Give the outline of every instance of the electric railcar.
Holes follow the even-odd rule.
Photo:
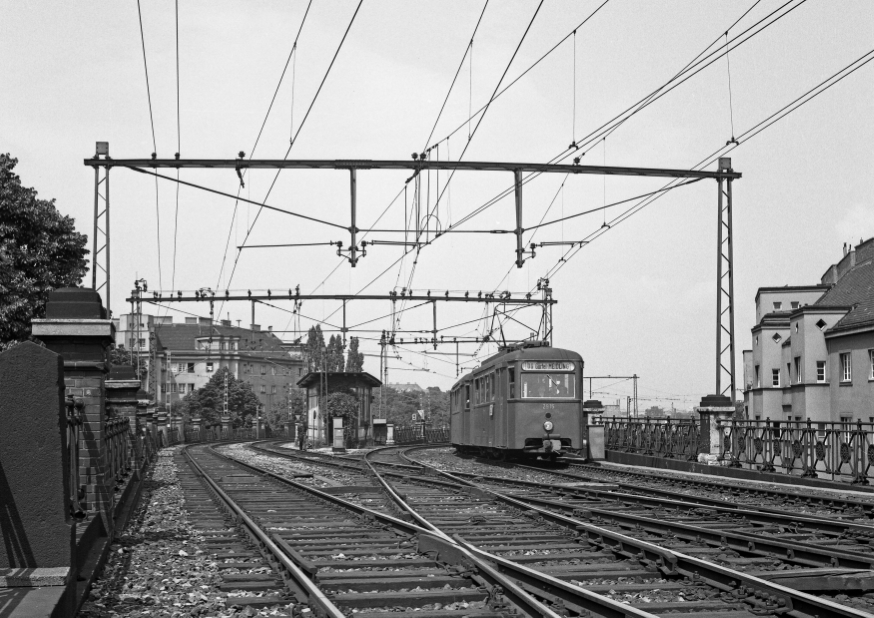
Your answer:
[[[527,343],[503,350],[484,362],[480,367],[462,377],[452,388],[450,397],[451,441],[458,452],[479,454],[498,459],[534,457],[553,459],[568,452],[583,449],[584,434],[582,400],[583,359],[577,352],[550,347],[544,342]]]

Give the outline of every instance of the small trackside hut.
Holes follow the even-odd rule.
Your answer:
[[[462,377],[452,388],[450,397],[451,441],[458,452],[479,454],[497,459],[535,457],[552,460],[569,452],[585,452],[585,418],[582,406],[583,359],[577,352],[550,347],[547,342],[525,342],[508,348],[502,348],[479,367]]]

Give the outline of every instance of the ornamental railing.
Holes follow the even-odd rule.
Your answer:
[[[717,422],[722,436],[720,459],[727,461],[729,466],[756,469],[766,472],[781,472],[809,478],[826,478],[860,484],[868,484],[874,461],[874,424],[858,421],[854,423],[813,422],[809,420],[798,422],[765,420],[733,420]]]
[[[646,419],[632,419],[615,417],[600,417],[600,423],[605,427],[605,449],[615,451],[628,452],[667,458],[690,460],[697,460],[698,455],[700,428],[696,420]]]
[[[449,428],[444,427],[440,428],[424,428],[418,426],[416,427],[402,427],[394,429],[394,440],[396,444],[426,444],[448,442],[450,441],[450,433]]]
[[[107,481],[118,490],[124,483],[125,479],[129,476],[131,468],[130,447],[130,418],[108,418],[104,425],[104,450],[107,466]]]
[[[71,396],[67,396],[65,402],[66,419],[67,423],[66,441],[69,470],[69,507],[71,516],[78,519],[85,517],[86,513],[82,502],[85,497],[85,487],[80,481],[79,445],[81,428],[84,421],[82,414],[84,403],[80,400],[76,400]]]

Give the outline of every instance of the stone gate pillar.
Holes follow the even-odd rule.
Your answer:
[[[701,399],[701,404],[694,410],[700,414],[699,435],[699,460],[706,460],[706,463],[714,464],[718,461],[723,437],[720,430],[717,426],[717,420],[721,420],[724,424],[732,418],[735,412],[735,408],[727,396],[708,395]]]
[[[107,515],[105,521],[108,530],[112,530],[113,521],[111,514],[114,504],[114,479],[107,478],[108,464],[104,438],[106,415],[105,381],[108,373],[108,351],[114,340],[114,327],[107,315],[99,294],[92,289],[80,288],[64,288],[50,292],[46,307],[46,318],[33,320],[32,334],[44,343],[48,349],[63,356],[66,394],[82,401],[84,422],[80,436],[80,478],[85,487],[85,501],[87,510],[98,510]]]
[[[156,437],[160,434],[160,444],[163,446],[167,446],[169,437],[168,432],[168,413],[162,408],[158,408],[155,415],[156,423]]]
[[[583,440],[582,445],[584,449],[581,454],[588,459],[595,460],[601,460],[605,459],[605,444],[604,429],[603,425],[594,424],[593,421],[603,414],[605,409],[600,400],[588,400],[583,403],[582,410],[581,428],[583,436]]]
[[[129,418],[133,427],[135,422],[137,409],[139,403],[138,394],[141,384],[140,380],[136,379],[132,366],[118,365],[110,368],[109,376],[105,383],[107,416],[111,418]]]

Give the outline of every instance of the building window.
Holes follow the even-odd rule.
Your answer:
[[[193,384],[189,384],[189,388],[188,392],[191,393],[193,393],[195,389],[195,384],[191,383]]]
[[[177,391],[177,384],[175,383],[171,383],[170,386],[170,393],[176,393]]]
[[[799,307],[799,302],[797,301],[793,301],[790,303],[792,309],[798,309]]]
[[[824,330],[827,325],[827,323],[822,319],[821,319],[816,322],[816,326],[821,330]]]
[[[792,382],[791,375],[791,365],[792,364],[788,363],[786,364],[787,370],[787,381],[786,379],[787,386],[791,384]]]
[[[214,371],[214,363],[212,362],[207,362],[206,365],[206,372],[210,373]]]
[[[261,384],[260,389],[261,394],[266,394],[266,385]]]
[[[798,333],[799,331],[799,326],[798,322],[796,322],[794,328],[795,332]]]
[[[274,385],[272,387],[272,394],[276,394],[277,392],[277,387],[278,386]]]
[[[826,382],[826,361],[816,361],[817,378],[817,382],[823,383]]]
[[[271,373],[272,375],[276,375],[276,367],[277,366],[273,365],[271,367]]]
[[[260,373],[263,375],[267,374],[266,373],[266,365],[262,364],[260,366]]]
[[[874,380],[874,349],[869,349],[869,380]]]
[[[779,387],[780,385],[780,370],[775,368],[776,369],[772,369],[772,386],[775,387]]]
[[[852,382],[852,370],[850,353],[840,353],[841,371],[841,382]]]
[[[195,363],[187,363],[187,373],[195,373]]]
[[[773,308],[776,312],[777,311],[781,310],[782,306],[782,302],[774,302],[773,304]]]
[[[796,383],[802,383],[801,366],[801,357],[797,355],[794,359]]]
[[[755,365],[755,374],[756,382],[755,380],[756,386],[757,388],[761,387],[760,369],[759,365]]]
[[[781,342],[782,338],[780,334],[779,333],[775,333],[772,338],[773,341],[778,344]]]

